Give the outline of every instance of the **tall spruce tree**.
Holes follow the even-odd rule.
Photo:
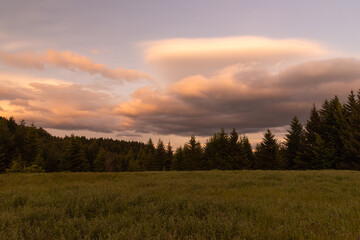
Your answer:
[[[255,162],[255,157],[249,139],[244,135],[240,137],[240,143],[239,141],[240,147],[241,155],[243,158],[242,164],[243,168],[240,169],[250,169],[254,168]]]
[[[185,170],[184,163],[184,158],[183,149],[180,145],[180,147],[176,149],[174,156],[174,159],[171,165],[171,170],[173,170],[180,171]]]
[[[3,144],[0,144],[0,173],[4,172],[7,167],[8,167],[6,157],[6,153],[5,148]]]
[[[86,157],[81,145],[79,139],[73,135],[72,136],[67,138],[67,142],[64,152],[64,157],[62,163],[62,169],[66,171],[72,171],[76,172],[80,171],[84,171],[84,164],[86,161]]]
[[[151,170],[156,171],[162,171],[164,167],[164,163],[166,162],[167,156],[167,155],[163,141],[160,139],[159,139],[156,150],[155,149],[155,154],[154,158],[152,162],[152,165]]]
[[[155,155],[155,148],[152,139],[150,138],[145,146],[145,155],[144,164],[145,170],[153,170],[153,163]]]
[[[129,164],[128,165],[128,171],[140,171],[142,170],[138,160],[139,159],[135,159],[134,152],[132,148],[131,147],[127,155],[127,160]]]
[[[230,153],[230,143],[228,134],[226,133],[224,129],[221,129],[221,131],[217,133],[214,134],[208,141],[205,147],[205,157],[209,167],[209,169],[219,169],[223,170],[228,169],[232,169],[233,163],[234,162],[232,157]],[[234,134],[233,139],[232,141],[236,141],[235,140],[236,135],[233,133]]]
[[[195,136],[193,135],[188,143],[184,145],[183,154],[183,166],[184,170],[199,170],[204,169],[203,155],[203,151],[201,146],[199,142],[197,142]]]
[[[164,164],[164,167],[166,171],[170,170],[172,162],[173,162],[173,157],[174,159],[172,147],[170,141],[167,145],[166,154],[166,160]]]
[[[307,122],[305,126],[305,134],[306,138],[305,143],[306,145],[304,153],[304,159],[303,164],[304,165],[300,166],[300,163],[297,163],[298,168],[305,169],[320,169],[323,165],[322,159],[320,159],[314,155],[314,149],[315,145],[318,146],[320,140],[321,143],[321,135],[323,131],[323,126],[321,118],[319,112],[316,108],[314,104],[310,112],[309,120],[307,120]]]
[[[300,166],[301,165],[303,161],[307,161],[304,158],[305,144],[306,136],[305,137],[305,132],[303,126],[299,121],[296,115],[292,120],[290,125],[290,129],[285,136],[285,155],[287,164],[286,168],[289,169],[295,169],[299,167],[296,163],[300,162]]]
[[[346,123],[344,127],[342,132],[341,139],[344,145],[343,160],[340,167],[344,169],[349,169],[360,170],[360,92],[358,92],[357,98],[352,90],[350,94],[349,94],[347,102],[345,106],[346,112]]]
[[[264,134],[263,141],[259,144],[258,144],[256,148],[255,158],[255,167],[258,169],[278,169],[279,167],[279,144],[269,129],[267,129],[267,130]]]
[[[235,128],[230,132],[229,136],[228,147],[229,160],[228,161],[229,169],[234,169],[232,170],[238,169],[242,169],[244,168],[243,164],[244,160],[244,158],[242,155],[243,152],[242,151],[241,145],[239,142],[239,134],[237,133]]]
[[[344,110],[337,96],[336,96],[329,101],[325,101],[320,111],[320,115],[323,125],[323,130],[320,134],[321,138],[325,142],[326,152],[332,153],[331,154],[325,165],[328,168],[336,169],[342,162],[343,144],[341,137],[342,132],[345,128],[344,114]]]

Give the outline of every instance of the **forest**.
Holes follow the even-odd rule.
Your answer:
[[[291,121],[290,128],[281,143],[269,129],[264,133],[262,141],[253,150],[247,136],[241,135],[234,129],[228,133],[223,129],[211,136],[203,146],[197,141],[195,136],[191,136],[188,142],[174,151],[170,143],[166,144],[160,138],[156,144],[151,138],[147,143],[99,138],[88,138],[71,135],[63,138],[53,136],[43,129],[32,125],[28,127],[23,119],[17,123],[13,117],[8,118],[0,117],[0,172],[57,172],[61,171],[82,172],[159,171],[175,170],[180,171],[205,170],[217,169],[221,170],[268,169],[300,170],[309,169],[343,169],[360,170],[360,90],[355,94],[351,90],[345,103],[341,103],[337,96],[329,100],[325,100],[319,110],[313,105],[308,119],[305,123],[301,123],[295,115]]]

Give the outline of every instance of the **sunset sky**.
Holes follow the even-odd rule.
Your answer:
[[[360,1],[311,0],[296,1],[282,0],[225,1],[202,0],[181,1],[163,0],[72,1],[2,0],[0,4],[0,116],[9,117],[13,115],[17,121],[23,119],[58,136],[74,134],[90,137],[108,137],[129,140],[146,141],[151,136],[155,142],[160,138],[165,142],[171,141],[175,147],[187,142],[191,134],[195,134],[204,144],[206,138],[222,128],[229,130],[235,128],[241,133],[246,133],[254,144],[260,140],[263,132],[269,127],[279,137],[283,136],[291,119],[296,114],[304,123],[314,102],[320,107],[322,101],[337,94],[343,102],[351,89],[356,90],[360,88]]]

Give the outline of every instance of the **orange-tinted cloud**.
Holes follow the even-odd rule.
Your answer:
[[[55,50],[49,49],[44,54],[40,54],[33,52],[24,52],[14,53],[4,52],[0,52],[0,61],[7,65],[23,68],[29,68],[42,69],[46,66],[54,66],[66,69],[71,71],[75,71],[86,72],[93,75],[99,75],[105,78],[114,80],[127,81],[133,81],[141,79],[149,79],[150,77],[145,73],[140,71],[128,69],[123,68],[119,67],[115,69],[108,68],[108,67],[102,64],[95,63],[88,57],[79,55],[70,51],[63,52],[59,52]]]
[[[120,118],[111,115],[112,110],[116,105],[116,103],[120,100],[107,93],[91,89],[86,86],[78,84],[71,84],[63,82],[56,82],[44,83],[35,79],[31,82],[23,84],[20,77],[17,82],[5,81],[0,81],[1,96],[0,99],[0,116],[8,117],[13,116],[18,120],[24,119],[28,122],[33,122],[38,126],[46,128],[50,128],[74,130],[85,129],[93,131],[108,132],[114,131],[119,123]]]
[[[156,67],[168,78],[173,81],[189,76],[199,74],[207,76],[217,70],[232,65],[240,63],[245,64],[253,63],[276,66],[280,64],[285,60],[288,62],[302,60],[327,54],[327,50],[321,45],[312,41],[297,39],[271,39],[262,37],[246,36],[244,37],[236,37],[204,39],[172,39],[149,42],[145,44],[145,57],[147,62]]]
[[[210,77],[199,75],[192,76],[171,84],[168,88],[161,90],[147,88],[140,90],[133,95],[130,101],[122,103],[116,108],[115,113],[126,117],[126,123],[121,126],[123,130],[135,129],[141,132],[155,132],[161,134],[169,134],[173,133],[186,136],[193,133],[206,136],[221,128],[236,128],[240,131],[245,133],[261,131],[266,128],[283,126],[288,124],[291,118],[296,115],[303,120],[307,118],[313,103],[320,103],[326,98],[331,98],[336,94],[344,99],[351,89],[357,90],[360,85],[360,61],[355,59],[337,58],[312,62],[290,66],[279,73],[273,73],[265,68],[254,65],[247,65],[239,64],[228,67]]]

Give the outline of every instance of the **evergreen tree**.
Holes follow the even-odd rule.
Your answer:
[[[297,117],[295,116],[292,120],[290,125],[290,129],[286,135],[285,136],[285,152],[287,165],[286,169],[292,169],[296,168],[296,163],[305,161],[304,157],[305,145],[305,132],[303,128],[303,126],[299,121]]]
[[[172,162],[173,162],[173,152],[172,147],[170,141],[167,146],[166,155],[167,155],[166,160],[164,164],[164,167],[166,171],[170,170]]]
[[[17,127],[18,127],[14,118],[12,117],[11,116],[7,122],[7,125],[10,133],[13,134],[15,134]]]
[[[341,137],[343,130],[345,129],[344,110],[337,96],[329,101],[324,101],[323,107],[320,111],[320,115],[323,125],[323,130],[320,134],[322,140],[325,142],[326,152],[334,153],[328,158],[326,166],[333,169],[339,166],[342,161],[343,143]]]
[[[188,143],[184,145],[183,154],[183,166],[184,170],[199,170],[204,169],[203,152],[202,148],[199,142],[197,142],[195,136],[193,135]]]
[[[129,164],[128,165],[128,171],[141,171],[141,167],[138,160],[136,159],[135,159],[133,150],[131,147],[126,157]]]
[[[105,167],[105,163],[108,157],[108,154],[104,148],[100,148],[100,149],[94,161],[94,171],[99,172],[104,172],[106,170]]]
[[[146,152],[144,147],[139,150],[136,160],[137,159],[140,170],[140,171],[144,171],[145,170],[144,165],[144,164],[146,157]]]
[[[155,148],[152,139],[150,138],[145,146],[145,159],[144,164],[145,170],[153,170],[153,163],[155,155]]]
[[[240,145],[241,155],[243,159],[242,162],[242,168],[240,169],[250,169],[254,168],[255,164],[255,157],[250,143],[248,138],[244,135],[245,136],[240,137]]]
[[[11,136],[11,134],[9,130],[8,125],[5,119],[0,119],[0,172],[3,172],[10,164],[10,162],[13,157],[12,151],[13,149],[13,142]]]
[[[243,154],[242,150],[241,145],[238,141],[239,140],[239,136],[235,129],[233,129],[230,134],[229,136],[228,147],[229,150],[228,151],[229,156],[228,165],[229,169],[234,169],[232,170],[239,169],[243,169],[244,167],[244,157],[241,155]]]
[[[80,144],[80,142],[78,138],[73,135],[70,137],[68,137],[66,146],[63,160],[62,165],[63,170],[68,171],[73,171],[75,172],[84,170],[84,164],[86,161],[86,157],[84,152]]]
[[[5,148],[3,144],[0,144],[0,173],[4,172],[7,167],[6,153]]]
[[[232,169],[234,161],[231,155],[230,150],[230,142],[228,134],[222,128],[220,132],[214,134],[208,141],[205,148],[205,157],[207,161],[210,170],[211,169],[222,169],[220,170]],[[236,135],[234,132],[232,137],[233,137],[232,141],[235,141]],[[234,151],[236,151],[236,147],[234,147]],[[236,144],[235,142],[234,145]]]
[[[323,163],[317,163],[317,159],[319,159],[314,156],[313,146],[314,147],[316,140],[320,135],[323,131],[323,125],[318,111],[315,106],[314,104],[310,112],[310,114],[309,121],[308,119],[305,128],[306,129],[305,134],[306,138],[305,143],[304,157],[303,160],[304,160],[302,164],[299,162],[297,163],[298,167],[303,166],[300,168],[307,169],[318,168]]]
[[[358,93],[357,100],[352,90],[348,97],[348,100],[345,106],[346,112],[346,123],[344,127],[342,132],[341,139],[344,145],[343,158],[340,168],[360,170],[360,110],[360,92]]]
[[[4,171],[9,172],[23,172],[24,168],[24,160],[23,162],[22,158],[20,154],[17,154],[15,158],[13,159],[9,168]]]
[[[279,167],[279,145],[277,141],[274,136],[268,128],[266,133],[264,133],[263,141],[259,144],[258,144],[256,148],[255,158],[255,167],[259,169],[278,169]]]
[[[159,171],[163,170],[164,166],[165,163],[167,158],[167,154],[165,148],[165,147],[161,139],[159,139],[156,150],[155,149],[155,154],[154,158],[152,162],[152,166],[150,170],[155,171]]]
[[[180,171],[185,170],[184,163],[184,158],[183,149],[180,145],[180,147],[176,149],[174,156],[174,160],[171,165],[171,170],[175,170]]]
[[[313,163],[312,168],[315,169],[328,169],[332,167],[332,163],[328,160],[333,157],[334,153],[334,149],[333,148],[329,148],[327,147],[325,142],[321,137],[320,135],[316,135],[316,139],[313,145],[312,146],[311,150],[313,158]],[[302,168],[304,169],[308,166],[306,165]]]

